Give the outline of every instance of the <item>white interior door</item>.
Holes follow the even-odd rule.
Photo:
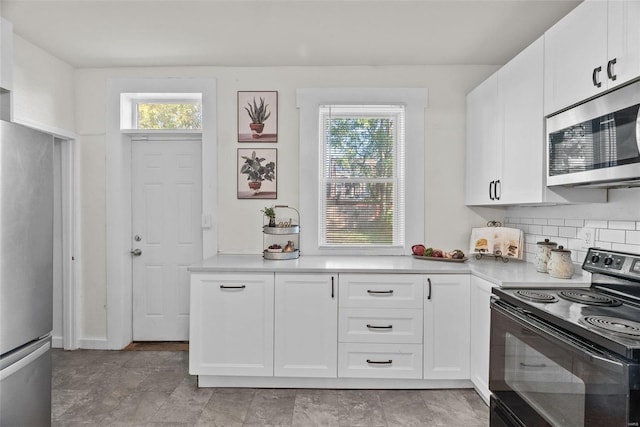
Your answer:
[[[201,225],[202,205],[201,140],[151,140],[132,142],[132,240],[133,324],[133,340],[138,341],[188,341],[189,313],[189,281],[188,266],[202,259],[202,234]],[[140,251],[139,255],[133,254],[136,249]]]

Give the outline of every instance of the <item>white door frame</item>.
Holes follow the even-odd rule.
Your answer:
[[[61,256],[62,266],[62,342],[55,342],[56,347],[62,344],[63,349],[72,350],[78,348],[79,314],[77,271],[77,265],[75,261],[75,248],[79,247],[77,240],[79,236],[77,218],[79,218],[79,207],[77,203],[77,191],[78,173],[76,151],[76,143],[77,135],[73,132],[60,128],[25,119],[17,118],[13,122],[54,136],[61,143],[60,186],[62,217],[62,252]]]
[[[216,93],[216,80],[203,78],[147,78],[125,79],[108,79],[107,86],[106,184],[106,227],[107,345],[108,349],[122,349],[132,341],[132,300],[131,219],[131,138],[121,126],[121,93],[202,93],[202,199],[203,219],[212,226],[203,229],[203,258],[214,255],[217,251],[217,215],[215,211],[217,199],[217,178],[215,173],[217,164]]]
[[[63,348],[67,350],[78,349],[79,313],[79,301],[76,276],[75,248],[78,247],[76,239],[80,234],[76,232],[78,212],[78,206],[76,202],[76,188],[78,168],[76,166],[75,140],[67,139],[61,139],[61,190],[62,202],[62,274],[63,284],[62,288],[63,298],[62,312],[63,316]]]

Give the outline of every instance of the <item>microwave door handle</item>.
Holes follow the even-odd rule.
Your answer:
[[[640,107],[638,110],[638,114],[636,120],[635,132],[636,138],[636,143],[639,154],[640,152]]]

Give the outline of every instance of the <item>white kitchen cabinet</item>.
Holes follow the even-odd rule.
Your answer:
[[[579,5],[545,33],[545,101],[544,114],[549,115],[578,103],[640,76],[640,28],[637,24],[640,19],[640,3],[634,0],[624,1],[618,0],[606,1],[588,0]]]
[[[337,275],[325,274],[279,274],[275,275],[275,322],[274,375],[286,377],[337,377],[337,348],[338,290]]]
[[[340,274],[340,307],[369,308],[422,308],[423,280],[420,275],[410,274]]]
[[[542,113],[543,67],[543,39],[540,38],[476,88],[467,96],[467,148],[466,205],[502,205],[543,202],[546,189],[544,178],[544,125]]]
[[[546,183],[545,142],[543,108],[544,65],[544,38],[542,36],[467,95],[467,130],[466,185],[465,204],[470,205],[511,205],[584,202],[606,202],[606,191],[601,189],[547,188]]]
[[[384,344],[362,343],[339,343],[339,360],[338,375],[343,378],[376,378],[399,379],[422,379],[422,344]]]
[[[608,78],[609,88],[620,85],[640,77],[640,24],[640,2],[636,0],[632,0],[622,1],[608,1],[607,26],[608,33],[607,54],[607,67],[609,67],[609,62],[616,60],[611,65],[611,74],[615,75],[615,80]]]
[[[189,371],[191,375],[236,375],[273,376],[274,302],[274,274],[228,273],[230,274],[191,274],[191,295]]]
[[[423,332],[422,334],[424,276],[416,274],[340,274],[338,369],[338,376],[344,378],[412,378],[417,379],[422,378]]]
[[[470,276],[465,274],[440,274],[438,275],[428,275],[425,285],[424,326],[424,361],[423,366],[425,379],[469,379],[470,338]]]
[[[489,370],[490,317],[490,305],[491,289],[496,285],[478,277],[472,275],[470,287],[470,319],[471,323],[470,346],[470,376],[475,388],[481,397],[488,403],[490,394],[488,386]]]
[[[498,76],[496,72],[470,92],[467,96],[466,186],[465,201],[467,205],[481,205],[494,202],[495,198],[493,194],[495,182],[498,178],[498,166],[501,154],[499,150],[500,146],[499,142],[500,129],[498,91]]]
[[[423,309],[418,309],[340,308],[339,313],[339,342],[390,343],[423,343]]]

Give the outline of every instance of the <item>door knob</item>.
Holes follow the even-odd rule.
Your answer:
[[[131,253],[134,256],[140,256],[142,253],[141,249],[135,248],[137,249],[132,250]]]

